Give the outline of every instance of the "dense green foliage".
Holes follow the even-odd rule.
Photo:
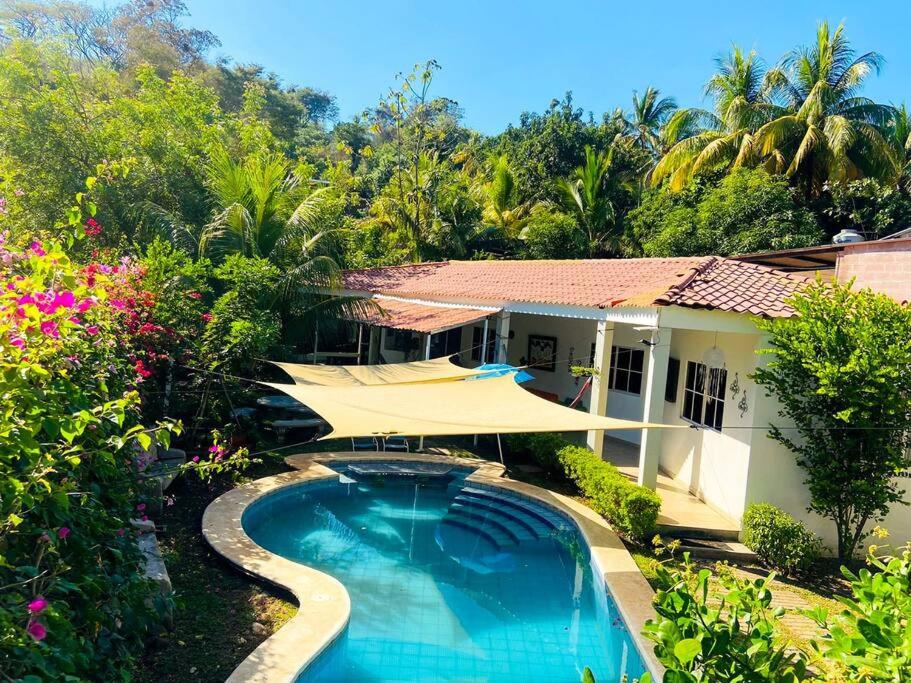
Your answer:
[[[801,523],[788,514],[773,505],[765,503],[756,503],[747,507],[742,518],[742,540],[745,545],[755,552],[763,563],[786,575],[808,571],[821,554],[821,541]]]
[[[587,448],[568,445],[558,451],[557,456],[567,476],[574,481],[593,508],[607,519],[618,530],[640,541],[654,534],[660,507],[660,499],[654,491],[637,485],[624,476],[611,464],[601,459]]]
[[[850,558],[868,531],[867,524],[883,519],[893,505],[904,503],[896,476],[905,469],[911,422],[909,399],[911,395],[911,337],[911,310],[885,295],[866,290],[855,291],[848,285],[819,281],[792,299],[797,316],[760,321],[759,326],[770,335],[770,348],[763,350],[769,362],[754,373],[755,381],[778,399],[784,424],[772,425],[769,435],[792,451],[806,474],[811,510],[835,523],[839,558]]]
[[[816,245],[823,240],[823,234],[812,212],[795,201],[794,192],[783,177],[770,175],[762,170],[736,169],[713,185],[698,180],[679,193],[654,191],[647,194],[641,205],[630,213],[629,222],[634,238],[647,256],[671,256],[713,254],[725,256]]]
[[[774,623],[786,614],[785,608],[772,608],[771,583],[775,575],[753,580],[740,579],[719,565],[717,579],[709,569],[694,570],[687,556],[682,570],[657,565],[656,619],[648,621],[643,635],[655,643],[654,653],[667,670],[662,680],[678,683],[714,683],[718,681],[739,681],[779,683],[801,681],[848,681],[866,683],[892,683],[906,680],[911,672],[908,623],[911,618],[911,547],[907,544],[894,553],[871,546],[867,559],[868,567],[855,572],[843,567],[842,572],[850,583],[851,597],[837,597],[845,608],[833,616],[823,606],[797,612],[817,622],[822,635],[810,639],[810,648],[821,658],[811,662],[810,651],[790,648],[775,637]],[[653,680],[648,673],[643,680]]]
[[[483,136],[463,126],[459,104],[436,92],[439,65],[432,60],[401,76],[385,98],[350,121],[341,121],[331,94],[285,83],[259,66],[208,61],[207,54],[219,42],[211,33],[182,25],[186,7],[178,0],[101,8],[54,0],[42,4],[9,0],[0,15],[0,214],[17,234],[33,236],[52,225],[57,211],[102,161],[130,163],[130,177],[98,192],[104,246],[140,251],[155,236],[163,236],[196,258],[203,254],[217,262],[224,249],[271,259],[278,267],[295,269],[302,240],[313,239],[296,284],[329,277],[333,267],[363,266],[445,258],[565,258],[650,255],[731,254],[815,244],[848,226],[878,237],[903,227],[911,214],[909,168],[911,132],[906,108],[878,104],[862,97],[862,85],[883,63],[875,52],[855,57],[843,30],[822,24],[811,47],[797,49],[768,69],[757,55],[736,50],[721,61],[705,88],[714,101],[713,111],[682,109],[651,86],[633,95],[627,112],[618,109],[596,118],[574,103],[571,94],[552,101],[543,113],[525,112],[499,135]]]
[[[717,578],[721,590],[709,588],[713,573],[708,569],[695,570],[687,560],[682,570],[671,570],[662,565],[657,566],[658,587],[655,598],[656,619],[648,621],[643,635],[655,643],[654,653],[667,670],[663,680],[668,683],[715,683],[723,681],[790,683],[813,679],[807,670],[807,662],[801,653],[792,651],[775,639],[774,625],[784,614],[784,610],[772,607],[771,576],[749,581],[723,571]],[[652,681],[651,676],[646,674],[645,681]]]
[[[830,616],[823,608],[805,612],[825,630],[825,639],[813,643],[814,648],[826,657],[839,663],[849,680],[863,683],[903,681],[911,677],[911,631],[908,627],[911,616],[911,544],[906,544],[894,554],[877,554],[879,549],[873,545],[868,555],[868,563],[873,569],[862,568],[856,574],[844,567],[841,571],[850,582],[852,597],[840,599],[845,608],[840,614]]]

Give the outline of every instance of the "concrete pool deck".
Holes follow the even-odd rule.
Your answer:
[[[207,507],[202,520],[203,535],[214,550],[243,571],[289,591],[299,604],[299,609],[291,620],[250,654],[227,679],[228,683],[253,682],[290,683],[332,643],[344,629],[350,616],[350,599],[344,586],[333,577],[305,565],[285,559],[266,550],[252,541],[243,530],[241,520],[246,508],[268,493],[293,485],[339,476],[325,463],[366,461],[447,463],[456,466],[476,468],[465,480],[507,490],[528,497],[562,512],[573,520],[589,546],[593,562],[598,567],[642,659],[657,681],[665,671],[654,657],[651,644],[640,635],[646,620],[655,616],[652,604],[653,592],[620,539],[597,513],[570,498],[542,488],[504,478],[505,470],[499,463],[476,459],[409,453],[335,452],[292,455],[284,460],[294,471],[254,481],[225,493]]]

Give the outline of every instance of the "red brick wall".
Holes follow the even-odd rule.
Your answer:
[[[907,238],[847,245],[838,258],[836,276],[841,283],[855,277],[855,289],[867,287],[889,295],[900,302],[911,302],[911,239]]]

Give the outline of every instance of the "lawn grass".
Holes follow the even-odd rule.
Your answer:
[[[289,598],[243,574],[214,553],[201,535],[201,519],[206,506],[219,495],[234,486],[228,481],[210,487],[184,476],[167,493],[176,497],[175,504],[166,508],[155,521],[160,528],[158,538],[173,585],[176,604],[172,629],[153,641],[136,666],[135,680],[141,683],[223,682],[240,662],[264,640],[292,617],[297,608]],[[273,458],[248,470],[247,480],[263,477],[288,470],[279,459]]]

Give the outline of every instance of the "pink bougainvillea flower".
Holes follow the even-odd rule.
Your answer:
[[[43,532],[39,538],[39,541],[44,542],[46,543],[50,541],[50,536],[45,532],[44,534]]]
[[[201,299],[202,295],[200,292],[196,291],[192,291],[188,293],[188,296],[193,299],[197,300]]]
[[[42,334],[55,338],[59,338],[59,331],[57,323],[53,321],[43,321],[40,325],[40,329]]]
[[[138,505],[137,503],[136,509],[139,511],[144,511],[146,508],[146,504],[144,503],[139,503]]]
[[[208,449],[210,453],[215,453],[219,448],[220,447],[216,444],[213,444],[213,445],[208,448],[210,449]]]
[[[117,531],[117,535],[121,537],[125,535],[126,531],[124,528],[119,528]]]
[[[84,313],[92,307],[96,302],[91,298],[87,298],[82,300],[77,304],[76,309],[78,313]]]
[[[28,603],[27,608],[30,613],[35,614],[40,613],[46,609],[49,605],[48,601],[38,595],[35,599]]]
[[[210,313],[204,313],[201,315],[201,319],[206,322],[210,322],[213,318],[212,314]]]
[[[139,375],[144,379],[149,377],[153,374],[151,370],[147,368],[142,360],[137,360],[135,363],[134,368]]]
[[[70,535],[71,531],[68,527],[64,526],[58,529],[57,534],[60,539],[66,539]]]
[[[100,264],[98,268],[100,272],[106,275],[110,275],[113,271],[113,269],[111,266],[104,264]]]
[[[21,197],[25,195],[25,191],[20,188],[16,188],[18,189],[15,189],[13,194],[17,197]]]
[[[93,218],[88,218],[85,224],[85,234],[88,236],[96,236],[102,233],[102,226]]]
[[[98,326],[94,325],[90,325],[85,328],[86,333],[93,336],[98,334],[99,330]]]
[[[75,297],[72,291],[63,291],[55,294],[52,304],[55,310],[60,307],[71,308],[75,303]]]
[[[37,241],[33,241],[30,246],[32,253],[38,256],[42,256],[47,255],[45,251],[42,247],[41,243]]]
[[[200,457],[197,455],[198,456],[193,456],[192,460],[194,463],[198,463],[200,461]]]
[[[41,641],[47,636],[47,631],[44,625],[37,621],[31,621],[26,628],[27,632],[35,641]]]
[[[126,303],[119,299],[111,299],[110,302],[111,306],[118,310],[122,310],[126,308]]]
[[[9,343],[13,346],[21,349],[25,347],[26,343],[25,340],[19,337],[12,337]]]
[[[148,521],[149,519],[150,518],[146,515],[142,515],[141,518],[142,521]]]

